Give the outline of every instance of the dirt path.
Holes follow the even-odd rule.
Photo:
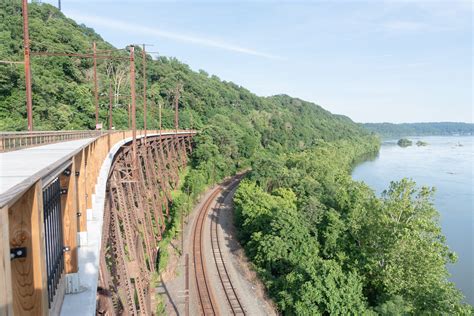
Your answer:
[[[235,237],[235,230],[233,219],[232,199],[236,188],[229,191],[227,186],[222,191],[210,205],[203,227],[203,250],[206,272],[217,305],[218,315],[234,315],[229,303],[229,294],[224,289],[222,279],[222,265],[220,278],[217,264],[220,260],[214,258],[211,240],[211,225],[217,226],[214,244],[216,246],[216,237],[219,243],[221,258],[227,272],[228,281],[223,282],[229,288],[229,281],[233,286],[238,300],[243,308],[245,315],[277,315],[270,300],[266,298],[262,285],[257,278],[255,273],[250,268],[243,251]],[[158,292],[163,293],[166,303],[166,311],[168,315],[185,315],[185,277],[184,256],[179,258],[175,255],[171,257],[167,273],[163,273],[163,282]],[[194,224],[198,212],[214,190],[210,189],[203,197],[190,216],[186,225],[184,242],[185,248],[184,253],[189,255],[189,287],[190,315],[197,315],[201,313],[194,274],[192,246]],[[231,297],[231,301],[235,304],[236,300]]]

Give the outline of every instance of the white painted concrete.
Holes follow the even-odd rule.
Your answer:
[[[92,197],[92,209],[87,209],[87,233],[85,237],[83,232],[78,238],[82,241],[78,250],[79,271],[78,273],[80,290],[75,293],[67,293],[62,306],[61,315],[70,316],[95,315],[96,307],[96,296],[98,280],[101,239],[102,235],[103,216],[105,201],[105,193],[108,175],[115,154],[121,146],[131,139],[127,139],[116,144],[108,154],[101,167],[98,179],[96,185],[96,192]]]
[[[79,278],[79,274],[77,273],[71,273],[66,275],[66,292],[67,294],[71,293],[76,293],[80,291],[81,291],[80,281]]]

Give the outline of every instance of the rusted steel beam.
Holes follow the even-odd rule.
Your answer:
[[[193,149],[192,144],[192,137],[187,137],[188,143],[188,150],[189,154],[192,154],[192,147]]]
[[[187,157],[186,146],[184,142],[184,137],[178,137],[178,151],[180,158],[182,168],[183,167],[187,165]]]
[[[136,161],[132,146],[128,145],[123,146],[115,157],[110,174],[108,184],[108,199],[105,210],[103,235],[97,311],[102,313],[109,312],[113,314],[152,314],[151,297],[152,292],[150,288],[151,276],[156,270],[159,242],[166,227],[164,207],[169,217],[170,184],[174,181],[173,177],[177,177],[177,169],[182,167],[184,160],[182,156],[186,154],[186,138],[192,135],[187,135],[176,138],[171,135],[164,135],[160,137],[150,137],[148,141],[140,139],[136,140],[137,152]]]
[[[160,155],[160,164],[162,167],[163,181],[166,186],[165,194],[166,194],[169,201],[173,201],[169,193],[170,189],[171,191],[170,184],[170,179],[173,177],[170,170],[171,169],[169,163],[169,153],[170,152],[166,151],[167,154],[165,156],[165,152],[164,147],[166,146],[167,142],[168,141],[165,142],[160,136],[160,143],[159,147]],[[167,209],[167,217],[169,212],[168,207]]]
[[[179,163],[180,165],[179,158],[177,152],[177,135],[173,135],[173,136],[172,140],[168,143],[170,152],[171,154],[171,160],[170,160],[172,167],[173,171],[173,188],[177,187],[179,183],[179,177],[178,179],[179,171]]]
[[[147,138],[146,140],[147,132],[147,99],[146,90],[147,86],[146,67],[146,56],[145,45],[147,44],[143,44],[142,47],[143,70],[143,98],[144,118],[144,133],[145,137],[143,139],[146,144]]]
[[[30,58],[29,35],[28,12],[28,7],[27,0],[23,0],[22,3],[23,27],[24,56],[24,69],[25,73],[26,95],[27,116],[28,126],[28,130],[31,131],[33,130],[32,101],[32,84],[31,79]]]
[[[132,133],[132,147],[134,162],[135,160],[137,155],[136,140],[136,106],[135,83],[135,71],[134,50],[134,46],[130,46],[130,79],[131,101],[131,111]]]
[[[169,214],[169,203],[168,203],[171,199],[170,193],[169,184],[167,180],[168,179],[168,175],[165,170],[164,157],[162,146],[162,141],[160,136],[158,141],[154,150],[156,166],[159,176],[159,182],[162,194],[160,192],[160,196],[162,196],[162,202],[163,202],[162,207],[165,207],[166,216],[170,215]]]
[[[155,142],[147,143],[145,153],[147,156],[145,168],[145,173],[147,176],[147,187],[150,197],[151,203],[157,229],[157,233],[158,241],[161,240],[162,233],[164,229],[165,225],[164,216],[163,216],[161,199],[159,195],[159,181],[155,165],[157,163],[153,155],[153,151],[152,146],[156,146]]]
[[[93,56],[92,54],[93,60],[93,68],[94,88],[94,94],[95,114],[95,128],[98,129],[99,119],[98,91],[97,70],[97,60],[96,47],[96,43],[94,40],[93,45]]]
[[[99,279],[97,293],[97,303],[96,310],[97,314],[104,315],[108,311],[114,311],[114,306],[112,294],[115,292],[108,289],[114,288],[111,275],[107,266],[106,261],[110,262],[110,258],[105,258],[108,254],[108,246],[110,242],[110,237],[102,238],[101,244],[99,274]],[[106,236],[110,236],[111,232],[110,229],[111,225],[111,221],[110,221],[112,209],[111,207],[112,203],[111,201],[112,195],[109,187],[107,194],[107,198],[105,202],[104,212],[103,229],[102,233],[104,237]],[[112,271],[112,275],[115,275],[116,270],[111,267]]]
[[[159,220],[154,218],[154,210],[156,206],[156,202],[154,198],[153,190],[155,189],[151,183],[153,175],[148,169],[148,162],[145,143],[143,141],[139,149],[139,170],[138,178],[139,176],[138,186],[134,186],[135,194],[140,194],[143,198],[138,201],[138,206],[141,210],[139,212],[140,216],[139,218],[142,222],[142,237],[145,243],[146,251],[149,262],[153,262],[154,256],[154,249],[156,249],[156,239],[153,227],[153,220]],[[153,264],[149,264],[150,272],[154,272],[155,268]],[[161,231],[159,231],[159,235],[161,236]]]
[[[173,140],[166,137],[163,137],[161,144],[160,149],[163,155],[162,159],[163,161],[164,169],[168,177],[167,182],[170,188],[174,187],[174,180],[176,175],[174,173],[173,158],[174,158],[170,149],[170,144]]]
[[[135,315],[137,313],[135,304],[134,295],[135,288],[131,281],[129,270],[129,266],[127,263],[127,257],[121,232],[118,213],[120,212],[116,208],[117,205],[112,204],[110,232],[110,245],[113,252],[112,257],[116,260],[112,264],[116,264],[115,284],[115,289],[117,289],[116,304],[115,308],[123,308],[125,313]],[[122,212],[126,212],[126,210],[122,208]],[[111,202],[115,202],[113,198]]]

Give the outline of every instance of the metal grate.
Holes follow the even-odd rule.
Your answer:
[[[47,283],[48,287],[48,295],[49,307],[51,307],[58,285],[64,270],[63,249],[62,219],[61,212],[61,191],[59,178],[56,178],[47,186],[43,190],[44,222],[46,257]]]

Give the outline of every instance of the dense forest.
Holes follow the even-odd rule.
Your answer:
[[[183,173],[184,183],[173,201],[173,216],[189,208],[189,200],[196,201],[201,193],[214,183],[241,170],[250,169],[247,179],[243,181],[235,196],[236,218],[240,239],[251,261],[281,313],[290,315],[339,314],[469,314],[473,310],[462,302],[462,295],[448,279],[446,264],[455,261],[455,256],[447,247],[438,222],[438,213],[432,206],[432,189],[416,187],[413,182],[406,180],[392,184],[380,199],[366,185],[351,180],[350,169],[360,157],[378,151],[380,139],[345,116],[334,115],[317,105],[284,95],[261,98],[244,88],[201,71],[196,72],[174,58],[147,56],[148,128],[158,128],[158,108],[163,107],[163,127],[171,127],[173,119],[171,100],[179,87],[180,91],[179,106],[181,128],[199,128],[189,168]],[[92,60],[73,57],[35,57],[32,62],[34,123],[37,130],[90,129],[94,127]],[[32,51],[91,53],[92,42],[96,40],[99,50],[115,49],[87,26],[77,24],[50,5],[34,3],[29,6],[31,46]],[[26,124],[23,69],[21,65],[0,65],[0,130],[25,130]],[[126,129],[128,124],[127,100],[118,97],[129,93],[127,60],[99,61],[99,75],[101,100],[100,121],[107,123],[108,93],[109,83],[115,92],[113,118],[115,129]],[[0,60],[22,60],[21,6],[16,1],[3,1],[0,5]],[[141,51],[136,48],[137,79],[143,77]],[[143,126],[142,100],[138,99],[137,126]],[[127,49],[112,53],[118,57],[128,57]],[[168,232],[176,231],[176,221],[171,220]],[[142,92],[141,80],[137,80],[137,94]]]
[[[448,279],[446,264],[455,262],[457,256],[448,249],[438,221],[439,215],[433,204],[433,188],[424,187],[418,188],[414,182],[406,179],[392,183],[380,198],[364,183],[353,181],[350,175],[353,158],[367,151],[369,144],[362,145],[344,141],[323,143],[313,149],[295,153],[261,157],[253,163],[250,177],[240,185],[235,197],[236,220],[240,228],[240,238],[248,254],[279,308],[286,315],[310,315],[314,314],[347,315],[469,315],[473,312],[472,308],[461,303],[462,295]]]
[[[366,123],[362,124],[363,127],[379,135],[384,138],[395,138],[407,136],[433,136],[464,135],[474,135],[474,124],[470,123],[454,122],[431,122],[429,123],[403,123],[399,124],[387,123]]]

